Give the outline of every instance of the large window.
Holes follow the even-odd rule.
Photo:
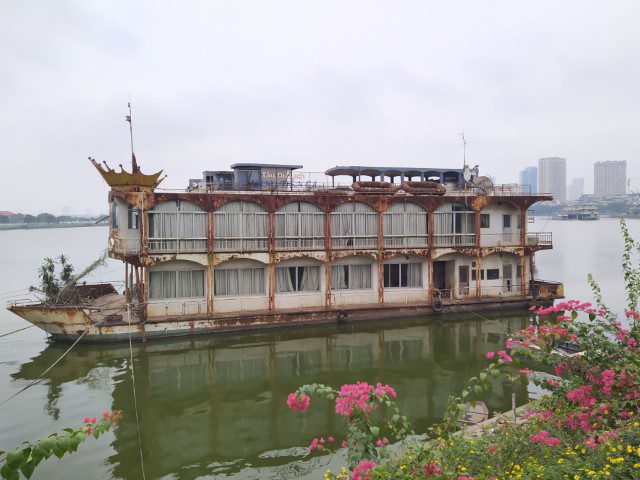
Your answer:
[[[205,252],[207,236],[207,213],[196,204],[179,200],[159,203],[148,212],[149,224],[149,250],[153,252]]]
[[[216,268],[214,274],[214,295],[219,296],[260,295],[265,294],[265,267],[231,268],[223,267],[221,268]]]
[[[118,223],[118,211],[117,204],[114,199],[111,205],[111,227],[114,228],[118,228],[119,224]]]
[[[346,202],[335,209],[331,215],[331,226],[332,248],[339,249],[374,248],[377,246],[377,212],[369,205],[359,202]]]
[[[411,263],[401,262],[403,263],[389,263],[384,265],[384,288],[390,288],[422,287],[422,263]]]
[[[325,223],[323,211],[317,206],[307,202],[292,202],[282,207],[275,215],[275,247],[279,250],[296,250],[323,249],[324,245]]]
[[[171,270],[149,271],[149,293],[151,299],[188,298],[201,297],[205,297],[204,280],[204,269],[195,269],[191,270]]]
[[[500,270],[498,269],[488,269],[486,270],[487,274],[487,280],[499,280],[500,278]]]
[[[434,214],[434,242],[436,246],[471,246],[475,244],[475,212],[467,205],[460,203],[448,203],[437,208]]]
[[[276,292],[280,293],[293,292],[312,292],[320,290],[320,266],[282,266],[275,269],[276,285]]]
[[[428,244],[427,228],[428,224],[427,219],[427,211],[419,205],[409,202],[398,202],[390,206],[383,216],[384,234],[384,243],[386,247],[426,247]]]
[[[372,281],[372,269],[370,264],[365,264],[363,265],[336,265],[332,266],[331,290],[351,290],[370,289]]]
[[[127,212],[128,224],[128,229],[139,229],[139,210],[132,205],[129,205],[128,208]]]
[[[214,251],[266,251],[268,247],[268,214],[263,208],[256,204],[248,202],[228,202],[214,212]]]

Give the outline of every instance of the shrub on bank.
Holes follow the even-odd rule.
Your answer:
[[[589,278],[598,307],[573,300],[545,308],[533,308],[539,322],[516,333],[501,351],[487,353],[488,365],[458,396],[450,398],[442,421],[430,428],[425,437],[417,440],[408,421],[395,405],[395,391],[388,385],[360,383],[344,386],[338,391],[323,385],[305,385],[289,396],[289,406],[301,412],[307,409],[314,394],[335,402],[335,412],[346,420],[347,436],[341,441],[314,439],[309,451],[336,449],[337,444],[346,447],[346,466],[339,472],[326,471],[325,478],[359,480],[421,478],[471,480],[489,479],[586,478],[640,478],[640,428],[638,420],[640,393],[639,327],[640,269],[633,266],[632,256],[640,252],[640,246],[629,236],[625,223],[621,222],[625,243],[623,272],[625,277],[628,305],[625,318],[619,319],[604,305],[601,293],[593,278]],[[547,396],[531,404],[520,424],[498,423],[477,438],[471,438],[460,430],[459,420],[466,406],[490,387],[492,379],[506,374],[513,380],[536,383],[550,392]],[[531,370],[518,368],[522,357],[552,367],[557,375],[544,378]],[[580,354],[564,357],[554,346],[565,343],[580,347]]]

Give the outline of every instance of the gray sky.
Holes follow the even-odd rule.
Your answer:
[[[105,212],[107,188],[88,162],[89,154],[114,166],[129,161],[128,129],[124,117],[129,94],[133,97],[136,153],[144,172],[165,169],[169,176],[162,186],[179,188],[206,169],[221,169],[236,161],[302,163],[307,171],[322,171],[337,164],[461,167],[460,131],[467,133],[469,161],[502,183],[515,181],[519,170],[543,156],[566,156],[569,178],[585,176],[587,192],[592,190],[593,162],[603,160],[627,160],[630,177],[640,177],[640,28],[640,2],[634,1],[370,1],[238,1],[216,2],[57,1],[7,0],[0,3],[0,164],[0,210],[61,213],[63,205],[75,212]]]

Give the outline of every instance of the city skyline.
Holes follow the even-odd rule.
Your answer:
[[[0,20],[0,49],[4,55],[0,86],[4,94],[0,154],[5,168],[0,183],[0,209],[34,211],[61,208],[105,210],[108,192],[86,157],[128,167],[130,159],[126,103],[132,98],[135,152],[143,172],[166,171],[165,188],[183,188],[204,170],[224,169],[236,162],[304,164],[306,171],[323,171],[336,165],[386,165],[461,168],[463,156],[460,132],[467,138],[467,161],[500,183],[514,183],[520,170],[547,155],[568,158],[567,178],[585,176],[589,192],[593,181],[583,172],[601,159],[627,159],[629,177],[640,177],[640,164],[634,129],[640,68],[634,49],[640,3],[622,1],[612,10],[575,0],[562,3],[543,1],[524,7],[506,2],[487,5],[469,2],[462,12],[455,4],[412,1],[401,4],[325,2],[321,6],[287,1],[277,5],[231,3],[172,5],[84,2],[82,7],[65,0],[53,4],[5,3]]]

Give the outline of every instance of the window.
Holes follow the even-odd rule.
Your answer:
[[[472,281],[476,281],[477,277],[476,269],[473,269],[471,273],[471,277]],[[485,278],[485,270],[482,270],[481,268],[480,273],[481,280],[484,280]]]
[[[425,247],[428,243],[428,230],[427,211],[420,205],[410,202],[399,202],[391,205],[383,216],[384,245],[388,247]]]
[[[275,243],[276,249],[283,250],[295,249],[324,249],[325,217],[323,211],[317,206],[307,202],[292,202],[282,207],[275,215]]]
[[[114,201],[111,206],[111,227],[114,228],[118,228],[118,210],[116,202]]]
[[[149,250],[153,252],[205,252],[207,236],[207,212],[194,203],[177,200],[159,203],[148,213],[149,225]]]
[[[510,228],[511,228],[511,215],[509,214],[504,214],[503,217],[503,228],[507,229]]]
[[[149,282],[150,286],[149,290],[151,299],[183,298],[204,297],[204,270],[200,269],[196,270],[181,270],[149,271]]]
[[[378,224],[378,213],[369,205],[359,202],[346,202],[335,209],[331,214],[331,227],[332,247],[338,249],[373,248],[377,246]]]
[[[522,227],[522,215],[519,214],[516,216],[517,220],[517,229],[521,229]]]
[[[331,290],[338,290],[370,289],[371,287],[372,270],[371,265],[333,265],[332,269]]]
[[[434,214],[434,241],[436,246],[452,246],[475,245],[475,211],[465,204],[459,203],[448,203],[437,208]]]
[[[519,263],[517,266],[516,264],[516,278],[517,280],[521,280],[522,276],[522,267]]]
[[[490,214],[480,214],[480,223],[481,223],[480,227],[483,228],[490,228]]]
[[[422,267],[421,263],[392,263],[384,265],[384,288],[395,288],[418,287],[422,286]]]
[[[131,205],[129,205],[128,208],[128,229],[139,229],[139,213],[138,209]]]
[[[214,276],[214,295],[218,296],[243,295],[260,295],[265,293],[265,268],[261,267],[252,267],[250,268],[223,268],[215,269]]]
[[[320,266],[287,266],[285,267],[276,267],[275,271],[276,283],[276,292],[280,293],[293,292],[302,292],[304,291],[311,292],[320,290]]]
[[[487,280],[498,280],[500,277],[500,270],[498,269],[487,269]]]
[[[268,213],[259,205],[249,202],[228,202],[214,212],[214,250],[219,251],[266,251],[268,246]]]

